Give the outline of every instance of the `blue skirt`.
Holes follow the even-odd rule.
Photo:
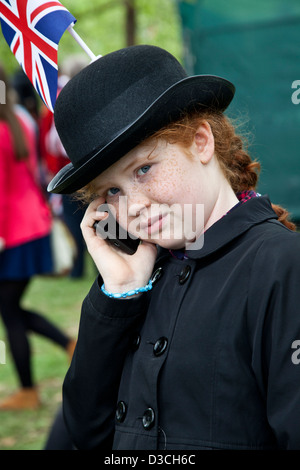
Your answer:
[[[35,275],[42,274],[50,274],[53,270],[53,266],[50,239],[50,235],[37,239],[19,246],[7,249],[0,253],[0,281],[7,280],[14,280],[27,279]]]

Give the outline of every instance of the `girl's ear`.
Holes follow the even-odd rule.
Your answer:
[[[196,131],[194,139],[194,143],[196,147],[196,150],[199,156],[201,163],[206,164],[209,162],[214,154],[214,139],[210,125],[207,121],[203,121]]]

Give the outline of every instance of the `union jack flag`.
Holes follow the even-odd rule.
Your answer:
[[[0,0],[0,20],[3,34],[14,55],[47,107],[53,112],[54,106],[57,96],[57,87],[58,73],[57,58],[58,44],[64,32],[71,24],[77,21],[66,8],[58,1],[36,0]]]

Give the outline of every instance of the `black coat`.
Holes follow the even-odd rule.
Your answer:
[[[64,409],[66,422],[75,444],[80,448],[148,449],[300,449],[300,235],[289,230],[277,221],[268,199],[261,196],[244,203],[213,225],[205,234],[203,249],[187,252],[188,260],[174,259],[167,251],[163,251],[155,266],[156,280],[152,291],[132,300],[115,300],[104,296],[97,280],[84,302],[76,351],[64,384]]]

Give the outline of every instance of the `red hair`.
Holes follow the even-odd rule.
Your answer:
[[[235,193],[247,190],[255,190],[258,180],[260,169],[260,163],[252,159],[248,154],[245,139],[238,135],[232,122],[222,112],[204,111],[205,112],[184,115],[180,120],[173,123],[155,133],[154,137],[164,139],[170,143],[176,143],[188,148],[192,143],[196,132],[199,126],[205,121],[209,123],[214,137],[215,147],[215,153],[224,174]],[[296,225],[288,219],[290,215],[287,210],[277,205],[272,204],[273,209],[277,215],[280,222],[291,230],[296,230]]]
[[[207,111],[184,115],[181,119],[161,129],[149,138],[161,138],[170,143],[176,143],[187,149],[192,143],[198,128],[204,121],[208,122],[211,128],[214,137],[215,149],[215,153],[224,174],[235,193],[241,192],[247,190],[255,190],[258,181],[260,169],[260,163],[250,157],[247,151],[247,144],[245,139],[236,134],[236,130],[234,124],[222,112]],[[273,209],[277,215],[280,222],[291,230],[296,230],[296,225],[289,220],[290,215],[288,211],[278,205],[272,204]],[[79,197],[86,202],[90,202],[95,196],[93,181],[77,192]]]

